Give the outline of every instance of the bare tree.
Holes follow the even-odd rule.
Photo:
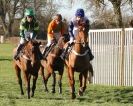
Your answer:
[[[6,36],[10,36],[12,33],[12,26],[14,22],[15,15],[18,8],[18,6],[19,0],[1,0],[0,3],[0,7],[1,13],[0,17],[3,27],[4,31]]]
[[[132,7],[132,0],[107,0],[113,5],[114,15],[115,13],[116,25],[118,27],[123,27],[122,16],[121,10],[121,6],[128,2]],[[104,2],[105,4],[105,0],[96,0],[94,1],[96,6],[100,7],[101,5],[105,5]]]

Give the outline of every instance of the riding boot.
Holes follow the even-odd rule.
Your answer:
[[[39,59],[42,60],[43,58],[43,56],[40,50],[39,51]]]
[[[46,47],[42,54],[43,57],[46,61],[46,58],[48,54],[49,47],[47,45]]]
[[[68,46],[63,50],[63,52],[60,57],[61,57],[61,58],[63,61],[66,57],[66,55],[68,51],[71,46],[71,44],[66,45]]]
[[[93,60],[94,57],[90,48],[87,44],[86,47],[87,48],[90,60],[90,61]]]
[[[24,45],[25,44],[19,44],[17,48],[17,50],[14,56],[14,59],[17,60],[19,59],[19,54],[22,49]]]

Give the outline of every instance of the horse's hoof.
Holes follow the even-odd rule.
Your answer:
[[[79,96],[83,96],[83,92],[79,90],[78,94]]]
[[[71,99],[75,99],[76,97],[75,93],[73,94],[72,95]]]
[[[31,97],[34,97],[34,94],[32,92]]]
[[[55,93],[55,90],[51,90],[51,93]]]
[[[21,95],[24,95],[24,92],[22,92]]]
[[[62,94],[62,90],[60,88],[59,90],[59,94]]]
[[[49,92],[48,89],[43,90],[46,92]]]
[[[61,90],[60,92],[59,90],[59,94],[62,94]]]

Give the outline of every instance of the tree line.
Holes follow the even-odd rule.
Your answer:
[[[3,34],[7,37],[14,36],[18,36],[19,32],[19,25],[20,21],[24,16],[24,14],[25,8],[29,7],[33,7],[36,14],[36,18],[39,20],[40,30],[40,35],[42,35],[46,34],[47,30],[48,23],[50,22],[52,18],[58,11],[60,6],[54,3],[54,0],[0,0],[0,25],[3,27],[0,27],[0,35],[1,33],[1,29],[3,30]],[[112,28],[116,28],[129,27],[129,22],[132,18],[132,16],[130,15],[123,16],[122,11],[121,9],[123,5],[127,5],[131,7],[129,10],[132,10],[132,4],[132,0],[84,0],[87,5],[86,6],[86,11],[89,11],[90,8],[93,8],[93,14],[90,16],[96,20],[91,23],[91,28],[93,29]],[[107,1],[111,3],[112,4],[112,8],[107,10],[106,8],[107,6],[105,1]],[[68,2],[73,3],[77,2],[75,1],[77,0],[71,0]]]

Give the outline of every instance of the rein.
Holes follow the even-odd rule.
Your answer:
[[[78,56],[83,56],[87,55],[88,51],[87,49],[84,53],[81,53],[83,54],[78,53],[74,50],[72,48],[72,53],[73,53]]]
[[[89,50],[85,50],[83,54],[82,52],[82,54],[77,52],[72,48],[72,53],[73,53],[78,56],[83,56],[87,55],[88,51]],[[80,41],[76,40],[74,40],[74,45],[76,44],[83,45],[81,46],[85,47],[86,43],[82,38]],[[79,31],[78,34],[79,36]]]

